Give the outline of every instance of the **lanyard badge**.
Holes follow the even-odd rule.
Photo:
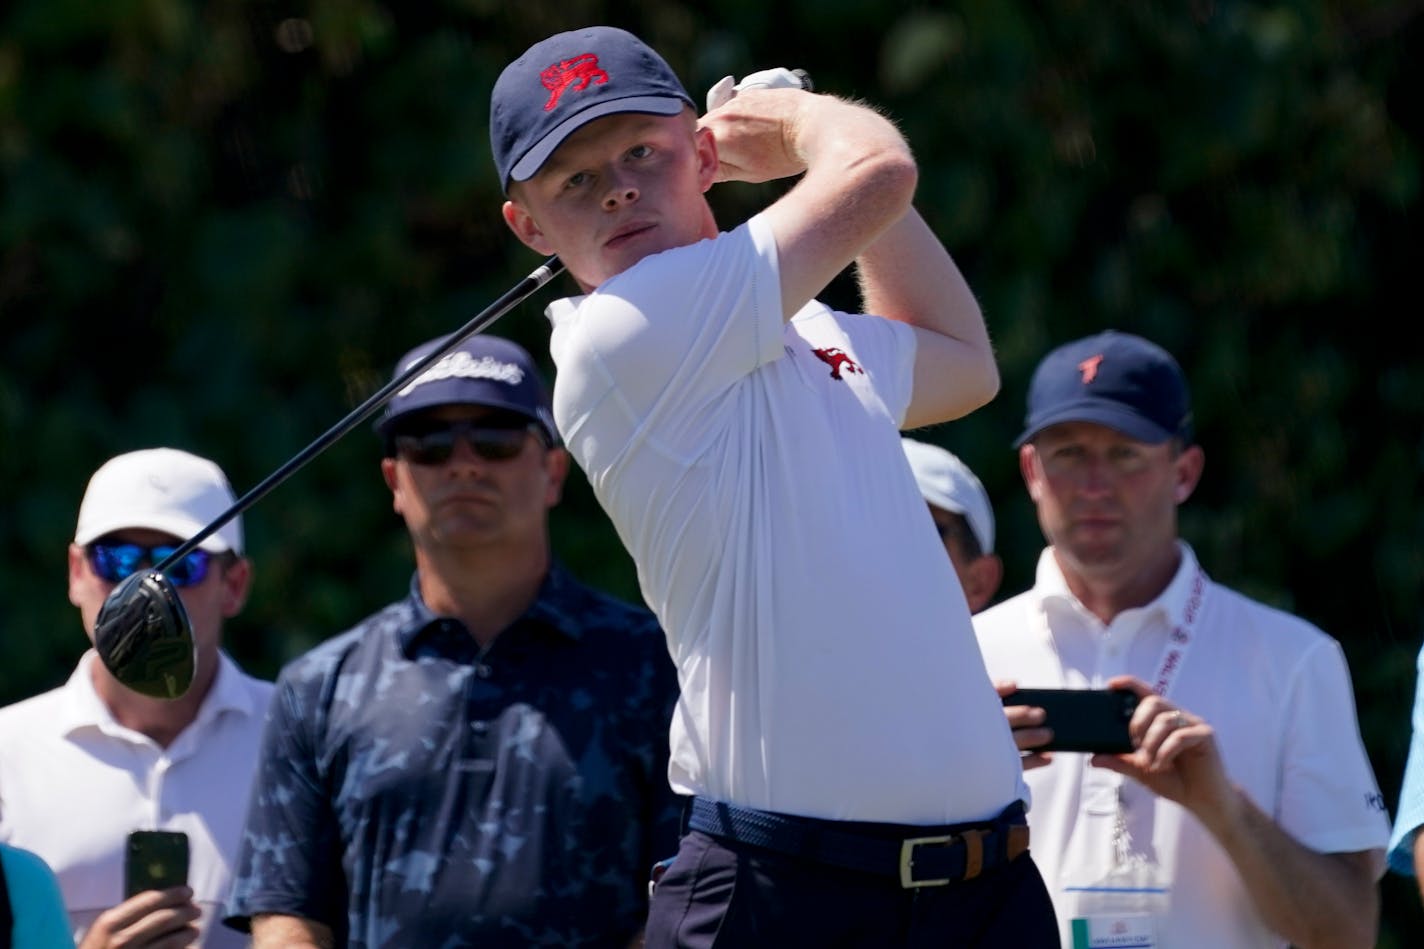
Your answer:
[[[1115,776],[1112,841],[1113,866],[1106,875],[1088,885],[1064,887],[1074,912],[1071,921],[1071,949],[1158,949],[1158,926],[1168,910],[1170,889],[1165,874],[1150,856],[1132,844],[1121,776]],[[1204,572],[1198,566],[1179,622],[1170,628],[1153,684],[1154,691],[1165,697],[1176,680],[1195,636],[1206,590]]]

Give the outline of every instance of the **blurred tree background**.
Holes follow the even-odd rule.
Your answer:
[[[964,456],[996,497],[1008,593],[1028,585],[1041,540],[1011,453],[1031,367],[1053,344],[1109,326],[1145,334],[1173,350],[1190,375],[1208,466],[1203,486],[1183,510],[1183,529],[1214,578],[1308,618],[1342,640],[1350,660],[1365,739],[1392,811],[1397,800],[1424,609],[1419,590],[1424,557],[1424,361],[1414,349],[1415,287],[1424,258],[1420,187],[1424,116],[1424,4],[1416,0],[1130,3],[1002,0],[890,4],[853,0],[723,1],[715,18],[691,3],[326,0],[12,0],[0,17],[0,613],[8,639],[0,663],[0,700],[10,701],[60,684],[86,644],[65,588],[65,549],[88,475],[113,453],[170,444],[217,459],[241,494],[378,387],[406,348],[461,324],[539,262],[504,230],[487,138],[488,91],[503,63],[552,31],[603,21],[633,29],[665,53],[697,97],[717,78],[778,64],[809,68],[821,90],[881,103],[904,127],[922,163],[919,204],[979,292],[1002,364],[1003,394],[969,419],[921,433]],[[250,606],[229,628],[232,654],[260,675],[405,592],[411,558],[377,470],[378,444],[365,429],[348,436],[255,508],[245,520],[257,578]],[[554,520],[555,544],[577,574],[635,599],[633,567],[577,474]],[[1387,876],[1381,946],[1417,945],[1424,920],[1412,882]],[[544,292],[498,326],[547,361]],[[722,186],[712,196],[724,225],[738,222],[773,194],[772,186]],[[854,306],[849,279],[829,288],[831,303]]]

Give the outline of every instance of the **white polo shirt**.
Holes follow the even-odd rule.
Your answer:
[[[990,675],[1026,687],[1102,688],[1112,675],[1132,674],[1151,684],[1157,681],[1170,631],[1187,624],[1192,639],[1168,688],[1167,699],[1212,724],[1228,776],[1297,841],[1321,853],[1383,849],[1389,830],[1383,803],[1360,737],[1348,671],[1338,643],[1308,623],[1208,581],[1187,544],[1180,544],[1182,565],[1166,590],[1151,605],[1122,612],[1106,627],[1071,595],[1050,549],[1042,552],[1033,589],[974,616],[974,624]],[[1158,944],[1165,949],[1283,947],[1287,943],[1268,929],[1252,905],[1232,862],[1200,823],[1179,805],[1156,797],[1131,780],[1088,764],[1089,755],[1059,752],[1050,765],[1030,771],[1032,851],[1055,902],[1065,945],[1072,945],[1068,927],[1081,908],[1068,887],[1093,885],[1114,866],[1113,832],[1119,792],[1134,851],[1153,857],[1170,892]],[[1198,579],[1201,591],[1195,621],[1187,620]]]
[[[815,301],[784,323],[774,240],[762,217],[727,234],[649,257],[586,296],[552,304],[555,415],[561,432],[637,565],[643,595],[665,628],[683,691],[672,728],[670,776],[675,790],[767,810],[826,818],[926,824],[978,820],[996,814],[1022,794],[1017,753],[974,642],[963,597],[900,447],[899,427],[910,397],[914,336],[906,326],[879,318],[836,313]]]
[[[190,885],[202,910],[203,946],[215,949],[247,945],[247,937],[221,925],[220,918],[238,848],[272,684],[248,676],[224,654],[212,688],[194,721],[167,749],[116,722],[94,689],[90,672],[97,655],[89,650],[65,685],[0,710],[0,840],[39,854],[57,874],[77,942],[99,914],[122,901],[125,838],[132,829],[161,829],[187,832],[190,848]]]

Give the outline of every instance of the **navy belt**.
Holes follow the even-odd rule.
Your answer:
[[[903,888],[934,886],[973,879],[988,870],[1003,866],[1028,850],[1029,838],[1022,802],[1016,802],[991,821],[974,824],[928,827],[832,821],[762,811],[698,797],[692,800],[687,827],[720,839],[758,847],[828,865],[895,878]]]

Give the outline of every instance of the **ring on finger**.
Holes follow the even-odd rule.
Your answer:
[[[1172,720],[1173,729],[1178,729],[1186,726],[1188,722],[1185,715],[1181,710],[1177,710]]]

